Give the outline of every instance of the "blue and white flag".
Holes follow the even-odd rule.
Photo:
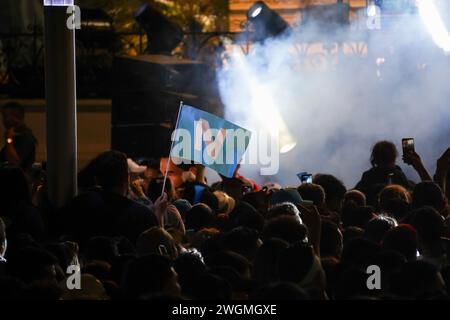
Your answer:
[[[227,177],[232,177],[235,170],[247,149],[251,136],[251,132],[224,119],[194,107],[186,105],[182,105],[178,118],[176,130],[172,133],[172,146],[170,154],[173,162],[177,164],[194,161],[196,163],[204,165]]]

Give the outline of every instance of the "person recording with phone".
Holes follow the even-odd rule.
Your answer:
[[[422,182],[423,181],[432,181],[431,177],[427,171],[419,155],[415,150],[414,143],[414,138],[407,138],[403,139],[402,138],[403,155],[402,157],[405,164],[411,165],[415,170],[418,174]]]
[[[377,195],[383,187],[389,184],[398,184],[408,189],[412,189],[412,185],[408,180],[401,168],[397,165],[396,161],[398,156],[398,152],[395,144],[389,141],[379,141],[373,146],[370,158],[372,168],[364,172],[360,180],[354,188],[366,194],[368,203],[372,205],[376,203]]]

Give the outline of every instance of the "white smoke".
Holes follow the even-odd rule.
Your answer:
[[[305,39],[321,39],[332,44],[331,50],[338,51],[331,35],[312,28],[307,31],[297,27],[287,35],[253,46],[247,55],[236,48],[227,66],[218,72],[220,94],[225,107],[226,118],[250,129],[256,130],[267,129],[269,125],[280,126],[272,116],[266,123],[261,123],[261,115],[267,114],[265,108],[276,108],[298,145],[290,152],[280,156],[280,171],[276,176],[262,177],[252,166],[243,166],[242,172],[259,182],[276,181],[286,185],[297,185],[299,181],[295,174],[301,171],[331,173],[342,179],[348,188],[353,187],[361,176],[362,172],[370,168],[369,158],[372,145],[379,140],[393,140],[401,155],[401,139],[405,137],[415,137],[417,151],[421,156],[430,174],[434,173],[436,160],[450,144],[450,57],[445,56],[442,50],[434,44],[418,16],[412,16],[396,27],[370,31],[371,35],[359,44],[366,43],[368,50],[362,55],[334,54],[331,62],[324,56],[308,58],[298,53],[305,48]],[[403,168],[410,179],[418,181],[418,177],[413,170],[399,159],[398,164]],[[344,39],[348,39],[357,32],[346,29],[335,33]],[[268,100],[275,101],[274,106],[263,104]],[[263,94],[265,99],[257,99],[257,94]],[[357,47],[354,43],[345,47]]]

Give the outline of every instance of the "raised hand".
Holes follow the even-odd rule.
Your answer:
[[[164,193],[163,195],[157,198],[154,204],[154,208],[155,214],[159,222],[161,227],[164,227],[164,223],[166,215],[167,215],[168,199],[167,193]]]
[[[412,150],[403,155],[403,160],[406,164],[410,165],[416,170],[420,177],[422,181],[431,181],[432,179],[428,172],[423,164],[423,163],[419,154]]]

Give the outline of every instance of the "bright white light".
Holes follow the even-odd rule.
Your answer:
[[[450,36],[446,27],[442,20],[437,8],[432,0],[418,0],[418,7],[421,18],[436,45],[442,49],[447,53],[450,53]]]
[[[73,6],[74,4],[74,0],[44,0],[44,6]]]
[[[279,141],[279,149],[280,153],[287,153],[297,145],[289,131],[285,122],[282,117],[274,100],[270,87],[253,81],[251,84],[251,107],[254,112],[253,112],[262,128],[268,132],[269,132],[272,137],[278,137]]]
[[[262,7],[260,6],[258,7],[252,11],[250,16],[252,17],[250,18],[256,18],[261,12],[262,11]]]
[[[281,146],[280,151],[281,154],[287,153],[293,149],[296,145],[296,142],[290,142],[285,143],[285,144]]]
[[[367,7],[367,15],[370,17],[375,17],[377,14],[378,8],[377,6],[372,4]]]
[[[251,113],[255,120],[258,128],[269,133],[273,137],[278,137],[280,153],[286,153],[292,150],[296,146],[296,142],[289,130],[278,109],[278,105],[275,103],[274,96],[269,85],[261,83],[252,73],[246,62],[243,53],[238,50],[236,50],[233,55],[236,62],[241,71],[242,76],[245,80],[248,83],[251,97],[250,106]]]
[[[376,63],[378,67],[379,66],[385,63],[385,59],[384,57],[380,57],[376,59]]]

